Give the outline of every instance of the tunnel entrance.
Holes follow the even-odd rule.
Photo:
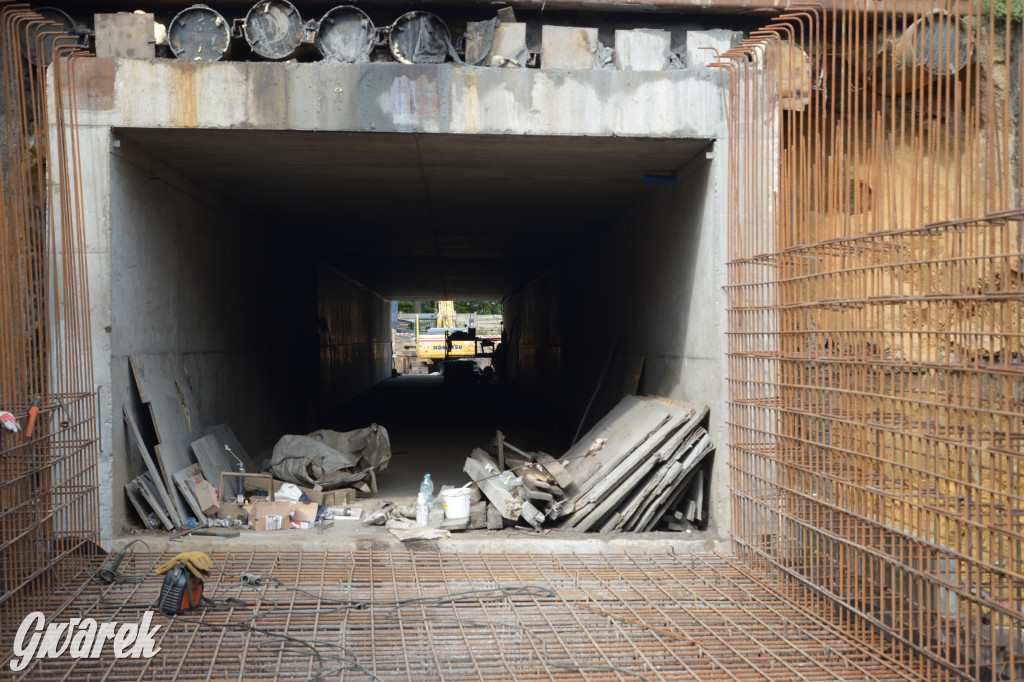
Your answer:
[[[229,423],[259,466],[281,435],[380,424],[392,430],[394,460],[378,482],[384,494],[413,493],[428,464],[443,483],[463,484],[462,463],[473,447],[502,429],[521,446],[562,454],[583,419],[590,426],[615,404],[614,392],[598,391],[609,376],[618,383],[630,358],[646,360],[639,392],[711,404],[713,414],[724,412],[717,343],[716,272],[717,215],[705,206],[711,183],[711,141],[702,139],[113,128],[111,179],[111,363],[114,407],[135,401],[129,358],[140,353],[181,355],[202,423]],[[392,377],[391,300],[503,300],[508,351],[507,382],[451,392],[435,377]],[[115,474],[115,491],[135,475],[129,467]],[[132,455],[114,428],[115,446]]]

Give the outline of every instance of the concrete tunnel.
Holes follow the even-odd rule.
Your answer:
[[[565,448],[610,356],[645,355],[640,392],[711,405],[711,433],[718,446],[711,525],[700,542],[721,543],[727,532],[725,334],[726,135],[718,75],[706,69],[651,73],[484,70],[438,66],[146,62],[97,60],[82,66],[78,78],[110,80],[107,100],[87,100],[79,117],[87,205],[98,219],[90,256],[96,372],[109,389],[101,398],[106,442],[105,536],[117,533],[132,514],[120,491],[131,475],[121,462],[130,457],[119,417],[123,402],[135,399],[128,357],[140,353],[182,354],[203,423],[230,423],[250,453],[266,452],[282,434],[353,425],[362,417],[388,426],[388,401],[360,410],[360,396],[391,377],[390,300],[503,300],[514,397],[558,428]],[[424,468],[398,456],[381,479],[413,489]],[[449,427],[432,433],[451,442],[442,471],[459,472],[468,450]],[[450,399],[440,386],[425,401]],[[396,451],[416,451],[409,442],[392,442]]]

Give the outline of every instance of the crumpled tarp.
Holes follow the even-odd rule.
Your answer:
[[[391,455],[389,436],[384,427],[374,424],[369,427],[347,432],[319,430],[306,436],[296,435],[284,435],[275,446],[270,464],[265,469],[276,478],[308,487],[317,486],[327,489],[353,483],[369,477],[371,470],[382,471],[387,468]]]

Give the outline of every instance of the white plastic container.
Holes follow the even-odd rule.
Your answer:
[[[429,512],[430,510],[424,495],[421,491],[418,495],[415,507],[416,515],[416,523],[423,525],[428,525],[429,519]]]
[[[445,517],[449,519],[464,519],[470,517],[470,502],[472,491],[467,488],[457,488],[441,492],[444,507]]]

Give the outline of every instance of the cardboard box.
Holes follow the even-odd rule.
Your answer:
[[[213,514],[217,512],[220,507],[217,490],[207,481],[203,479],[199,479],[193,486],[193,492],[204,514]]]
[[[298,522],[311,522],[315,521],[319,505],[312,503],[306,503],[301,502],[295,503],[292,519]]]
[[[287,516],[277,515],[268,515],[257,518],[252,524],[254,530],[261,531],[280,530],[288,527]]]
[[[247,508],[234,502],[222,502],[216,512],[216,517],[219,519],[227,519],[248,518],[248,512]]]
[[[287,529],[289,520],[293,507],[293,503],[285,501],[259,501],[244,507],[248,515],[250,523],[255,530],[274,530]],[[268,518],[276,516],[276,520]]]

